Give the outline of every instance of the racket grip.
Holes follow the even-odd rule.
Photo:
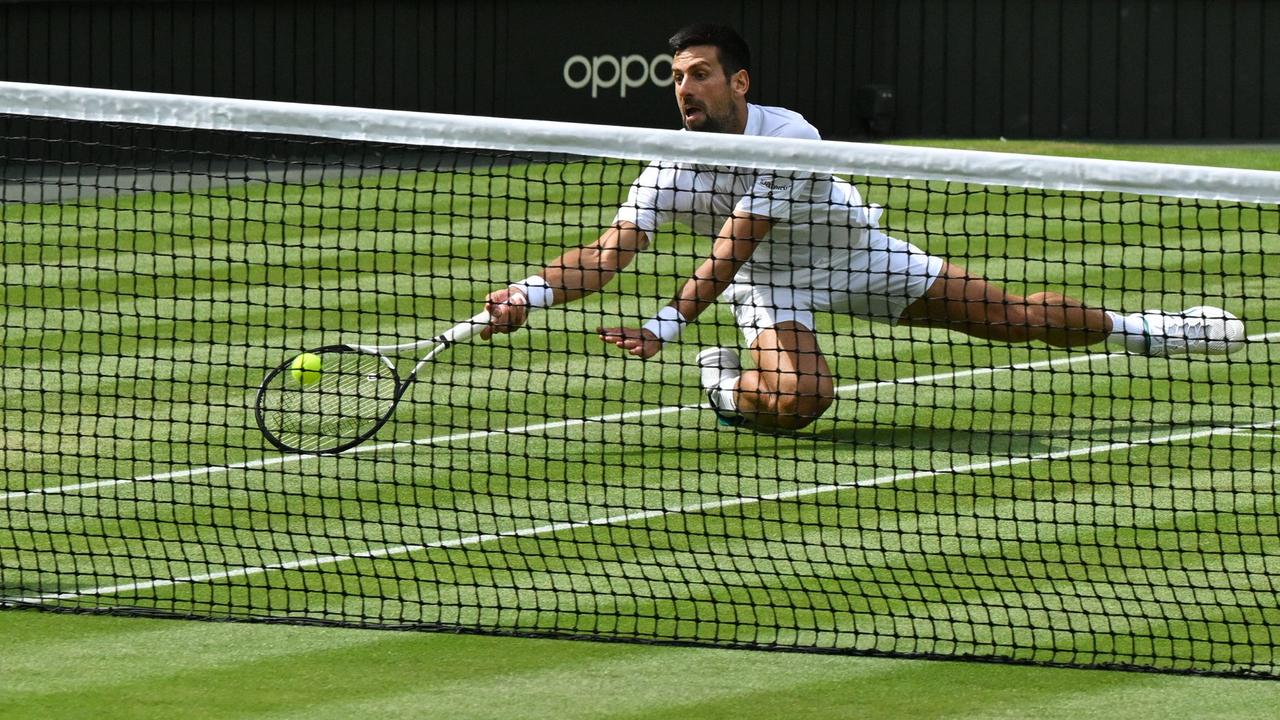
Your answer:
[[[487,311],[483,311],[473,317],[456,325],[436,338],[439,343],[451,345],[466,340],[481,331],[491,323],[492,317]]]

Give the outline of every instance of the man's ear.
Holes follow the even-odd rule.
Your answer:
[[[735,93],[741,95],[745,95],[749,89],[750,83],[749,75],[746,69],[741,69],[735,73],[731,79],[731,85]]]

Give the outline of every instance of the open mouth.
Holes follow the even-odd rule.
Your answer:
[[[706,116],[703,109],[697,106],[692,106],[686,105],[684,108],[684,118],[686,122],[693,121]]]

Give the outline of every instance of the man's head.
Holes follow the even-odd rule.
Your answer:
[[[675,94],[685,127],[690,130],[716,132],[742,133],[746,124],[746,96],[749,85],[750,52],[748,46],[734,30],[724,26],[700,23],[681,28],[669,39]]]

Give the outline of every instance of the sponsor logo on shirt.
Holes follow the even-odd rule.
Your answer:
[[[758,183],[772,192],[781,192],[790,189],[790,180],[770,177],[759,179]]]

